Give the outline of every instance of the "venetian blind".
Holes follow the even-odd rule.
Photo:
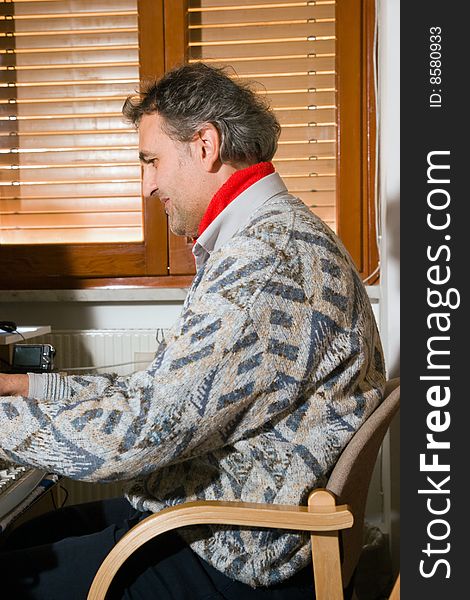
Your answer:
[[[336,229],[335,184],[336,174],[335,41],[335,0],[271,2],[264,0],[256,2],[247,0],[235,3],[230,0],[190,0],[188,10],[189,15],[188,30],[189,61],[203,61],[221,66],[229,65],[240,79],[259,83],[256,88],[259,94],[266,95],[282,126],[282,130],[278,150],[274,158],[276,169],[284,179],[291,193],[298,196],[333,229]]]
[[[122,120],[121,109],[125,97],[137,89],[139,78],[137,0],[14,0],[0,3],[0,155],[0,240],[2,244],[35,244],[101,242],[131,242],[143,239],[140,169],[137,159],[137,133]]]

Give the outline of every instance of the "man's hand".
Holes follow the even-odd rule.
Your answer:
[[[27,396],[29,392],[29,380],[28,375],[24,374],[0,374],[0,396]]]

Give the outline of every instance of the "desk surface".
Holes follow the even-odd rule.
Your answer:
[[[14,343],[18,343],[35,337],[44,335],[51,332],[51,326],[19,326],[18,330],[22,335],[23,337],[17,333],[9,333],[0,331],[0,345],[9,345]]]

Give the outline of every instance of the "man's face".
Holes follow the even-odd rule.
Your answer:
[[[162,203],[169,218],[170,229],[177,235],[196,237],[199,224],[210,200],[211,196],[204,192],[205,187],[203,181],[205,173],[198,159],[195,144],[176,141],[163,132],[161,127],[163,119],[157,114],[143,115],[139,125],[139,152],[141,161],[143,165],[143,196],[159,198]]]

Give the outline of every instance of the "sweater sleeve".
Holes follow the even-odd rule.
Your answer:
[[[61,376],[57,374],[41,375],[43,393],[40,398],[0,398],[0,455],[16,462],[45,467],[69,477],[89,481],[106,481],[130,479],[169,464],[223,445],[235,428],[239,432],[258,423],[252,405],[266,379],[257,368],[256,375],[249,367],[250,361],[260,365],[261,346],[247,313],[216,294],[199,294],[184,311],[172,337],[146,370],[122,378],[113,374],[99,375]],[[36,390],[38,381],[32,378]]]
[[[48,373],[44,374],[28,373],[29,384],[28,397],[34,398],[40,400],[44,400],[50,396],[58,399],[67,398],[70,392],[67,378],[64,377],[57,373]]]

